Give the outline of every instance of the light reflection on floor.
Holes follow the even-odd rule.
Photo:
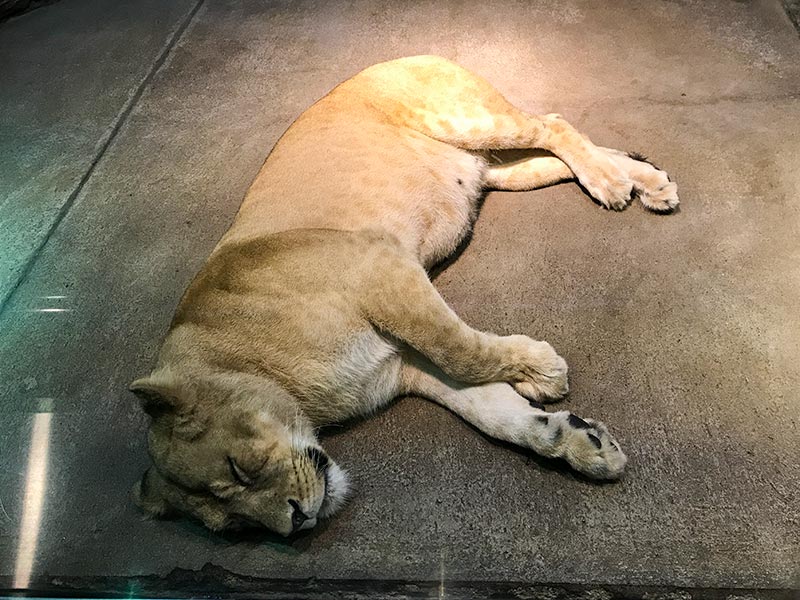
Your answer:
[[[14,589],[23,589],[28,587],[33,569],[39,534],[43,503],[46,490],[47,466],[48,462],[52,411],[39,412],[34,417],[28,461],[23,510],[14,579]],[[48,400],[45,404],[53,404]]]

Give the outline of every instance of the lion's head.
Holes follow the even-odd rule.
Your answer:
[[[329,516],[343,504],[347,490],[346,475],[319,446],[311,427],[299,412],[296,402],[281,387],[259,379],[255,382],[246,377],[224,376],[187,380],[165,368],[132,383],[130,389],[141,399],[143,408],[151,417],[148,441],[153,464],[134,487],[134,497],[138,505],[150,515],[160,516],[175,512],[191,515],[213,530],[249,526],[264,527],[285,536],[314,526],[318,519]]]

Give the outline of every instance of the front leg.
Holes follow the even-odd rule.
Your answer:
[[[589,419],[583,419],[567,411],[548,413],[515,392],[508,384],[498,383],[470,386],[455,381],[419,356],[409,352],[405,359],[401,376],[402,393],[421,396],[448,408],[488,435],[532,450],[545,457],[562,458],[578,471],[595,479],[616,479],[621,475],[628,460],[617,442],[602,423]]]
[[[520,335],[500,336],[475,330],[462,321],[446,304],[428,278],[427,274],[419,264],[398,252],[384,254],[372,261],[370,274],[359,295],[364,315],[377,329],[417,350],[455,380],[468,383],[507,382],[516,385],[519,392],[534,400],[558,399],[568,392],[567,364],[548,343]]]

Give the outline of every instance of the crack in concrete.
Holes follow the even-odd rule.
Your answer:
[[[123,106],[104,140],[101,139],[99,148],[84,174],[57,213],[55,218],[19,273],[14,284],[10,287],[4,296],[0,296],[0,319],[4,315],[14,296],[28,277],[48,242],[70,211],[76,200],[90,179],[98,165],[127,122],[129,117],[154,78],[164,65],[167,59],[206,0],[198,0],[171,35],[164,45],[161,52],[153,63],[145,76]]]
[[[580,117],[575,122],[579,122],[584,119],[596,108],[611,105],[633,104],[640,103],[658,106],[684,107],[688,108],[692,107],[713,106],[728,102],[733,103],[748,103],[796,101],[800,99],[800,94],[793,92],[779,94],[751,94],[717,95],[693,100],[686,97],[674,98],[660,98],[648,96],[605,97],[579,105]],[[563,109],[566,114],[569,110],[569,106]]]
[[[736,95],[717,95],[696,100],[690,100],[684,96],[680,99],[656,98],[645,96],[615,99],[616,102],[644,102],[656,105],[683,106],[711,106],[727,102],[753,102],[790,101],[800,99],[800,94],[793,92],[783,94],[761,95],[744,94]]]

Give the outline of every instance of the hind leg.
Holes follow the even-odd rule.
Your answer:
[[[548,413],[539,405],[526,399],[506,383],[494,383],[472,386],[455,381],[417,354],[407,353],[401,373],[401,393],[415,395],[431,400],[451,410],[489,436],[530,449],[543,456],[563,458],[575,469],[588,476],[599,479],[614,479],[621,475],[627,460],[619,445],[602,423],[589,419],[584,420],[567,411]]]
[[[679,204],[676,183],[672,182],[667,174],[651,163],[643,156],[633,153],[626,153],[618,150],[607,148],[601,148],[607,153],[624,169],[629,173],[629,177],[634,181],[633,195],[639,199],[645,207],[656,212],[669,212],[675,209]]]
[[[518,160],[489,164],[484,174],[483,184],[486,188],[507,191],[516,191],[531,190],[575,179],[575,175],[565,163],[556,157],[537,153]],[[679,204],[676,184],[670,180],[668,175],[643,157],[608,148],[600,148],[605,152],[626,171],[633,184],[633,196],[639,199],[645,207],[653,211],[662,213],[674,210]]]
[[[445,59],[428,55],[401,59],[377,65],[364,71],[349,82],[345,89],[357,94],[395,123],[411,128],[440,141],[469,150],[516,149],[535,148],[547,150],[563,161],[592,197],[608,208],[620,210],[626,207],[632,196],[636,182],[626,161],[618,160],[610,153],[598,147],[558,115],[532,116],[514,107],[484,79]]]
[[[531,156],[507,162],[495,163],[490,163],[484,173],[483,183],[485,188],[506,191],[521,191],[532,190],[574,179],[575,175],[567,165],[559,158],[543,153],[538,153]]]
[[[549,151],[554,156],[536,156],[509,163],[489,166],[484,179],[486,187],[494,189],[513,191],[529,190],[576,178],[593,198],[609,209],[624,210],[633,198],[638,198],[647,208],[657,212],[670,212],[678,206],[677,185],[671,181],[666,173],[636,155],[630,155],[622,151],[594,146],[589,139],[578,132],[558,115],[549,115],[541,119],[543,126],[542,132],[531,140],[530,148],[540,148]],[[527,135],[521,135],[520,139],[525,140]]]

